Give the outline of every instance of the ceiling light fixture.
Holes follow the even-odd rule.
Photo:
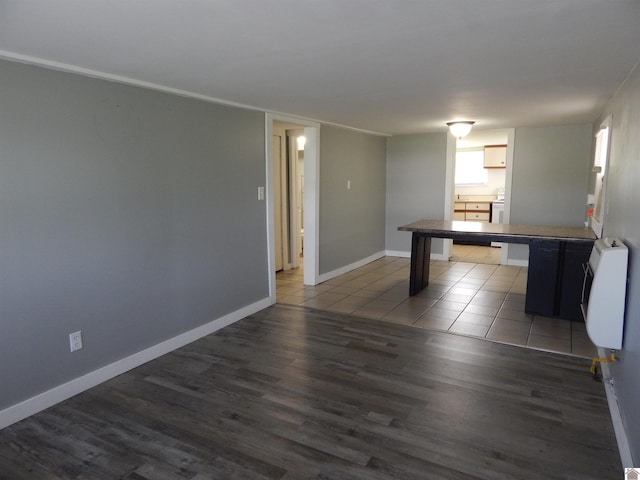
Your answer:
[[[453,122],[448,122],[447,125],[449,127],[451,134],[458,138],[461,138],[465,136],[470,133],[472,126],[476,123],[473,121],[457,121]]]

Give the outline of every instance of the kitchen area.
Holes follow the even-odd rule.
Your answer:
[[[506,182],[507,150],[508,133],[503,130],[493,130],[491,131],[476,131],[463,138],[456,140],[455,179],[452,220],[494,223],[504,223],[504,217]],[[451,252],[451,260],[456,261],[465,261],[479,263],[500,263],[500,250],[502,246],[501,242],[454,241]]]

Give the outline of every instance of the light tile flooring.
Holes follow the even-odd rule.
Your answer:
[[[451,254],[450,261],[487,264],[499,265],[501,258],[501,248],[481,247],[470,245],[453,244]]]
[[[279,272],[276,278],[277,303],[305,306],[321,310],[349,313],[354,315],[410,325],[421,328],[447,331],[452,333],[485,338],[494,341],[586,357],[597,357],[597,352],[587,335],[584,323],[526,314],[524,308],[527,274],[527,268],[455,261],[431,261],[429,286],[414,297],[409,297],[409,258],[385,257],[316,286],[303,286],[303,268]],[[453,259],[459,253],[454,245]],[[462,246],[468,248],[491,248]]]

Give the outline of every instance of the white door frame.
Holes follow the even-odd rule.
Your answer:
[[[287,200],[289,187],[287,180],[287,136],[284,128],[274,129],[272,136],[272,149],[275,145],[275,140],[279,138],[279,158],[273,158],[274,175],[273,180],[273,189],[268,189],[268,192],[273,192],[273,196],[269,199],[274,201],[274,248],[275,256],[274,265],[276,269],[287,270],[291,268],[289,261],[289,234],[287,225],[288,215],[288,204]],[[278,236],[279,238],[280,248],[278,248]],[[278,258],[280,258],[280,264],[278,264]],[[278,216],[280,221],[277,223]]]
[[[515,139],[515,128],[507,129],[507,144],[506,161],[505,184],[505,198],[504,215],[503,220],[505,224],[510,224],[510,213],[512,193],[512,180]],[[503,242],[501,250],[501,265],[509,265],[509,244]]]
[[[456,146],[456,137],[449,133],[447,136],[447,141],[445,157],[446,158],[445,181],[444,219],[448,221],[452,220],[453,216],[453,201],[455,186],[454,182]],[[442,260],[448,261],[451,256],[452,239],[443,239],[443,249]]]
[[[303,227],[299,224],[298,217],[298,208],[299,204],[298,189],[299,186],[304,190],[299,181],[298,160],[298,144],[297,140],[298,136],[304,135],[303,129],[287,129],[286,133],[288,145],[288,154],[289,182],[288,186],[289,194],[289,227],[288,231],[290,255],[290,268],[296,268],[299,266],[300,236],[300,229]]]
[[[271,300],[275,304],[275,264],[274,207],[271,193],[273,189],[273,169],[272,146],[273,122],[278,121],[303,126],[306,139],[304,151],[305,165],[303,205],[305,213],[303,223],[305,242],[305,253],[303,258],[304,268],[304,285],[315,285],[319,283],[319,253],[318,249],[319,237],[319,193],[320,123],[275,113],[266,113],[265,122],[265,129],[266,181],[267,191],[265,197],[267,205],[266,212],[269,282],[269,292]]]
[[[454,178],[455,170],[456,137],[449,133],[447,137],[446,156],[444,216],[444,220],[451,220],[453,213],[453,207],[455,188],[455,182]],[[506,160],[505,183],[505,200],[504,223],[510,223],[510,211],[512,180],[515,136],[515,128],[508,129],[499,129],[507,131],[507,145]],[[443,243],[443,258],[446,262],[451,256],[452,239],[445,239]],[[501,250],[501,265],[508,265],[508,244],[503,242]]]

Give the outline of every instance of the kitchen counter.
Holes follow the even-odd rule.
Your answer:
[[[449,238],[453,240],[503,242],[529,245],[529,262],[525,308],[524,312],[574,320],[582,320],[580,308],[582,279],[583,274],[582,265],[587,262],[596,237],[591,229],[584,227],[566,227],[523,225],[460,221],[421,220],[399,227],[398,230],[412,232],[410,284],[410,295],[415,295],[428,286],[431,243],[431,238]]]
[[[528,244],[532,239],[540,239],[572,241],[582,242],[587,241],[593,242],[596,238],[592,230],[586,227],[569,227],[502,224],[479,222],[430,220],[420,220],[400,227],[397,230],[423,233],[435,238],[448,238],[464,240],[469,239],[486,239],[486,241],[499,241],[510,243]]]
[[[475,201],[484,202],[491,202],[497,199],[497,195],[470,195],[463,194],[454,196],[454,201],[465,202],[471,202]]]

